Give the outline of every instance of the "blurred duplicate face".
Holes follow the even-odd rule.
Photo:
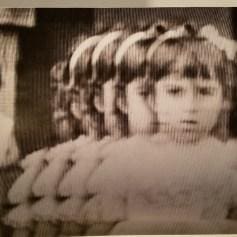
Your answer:
[[[98,90],[94,101],[96,109],[100,112],[104,114],[104,123],[106,131],[115,138],[119,138],[123,137],[124,131],[122,131],[123,128],[121,124],[123,122],[119,119],[121,119],[120,114],[118,114],[118,109],[116,103],[116,91],[115,84],[113,79],[111,79],[103,83],[102,87]]]
[[[222,87],[219,81],[212,78],[204,79],[199,77],[190,79],[190,78],[181,77],[176,74],[171,74],[156,82],[155,89],[155,109],[157,113],[161,133],[163,132],[176,141],[184,143],[194,143],[198,141],[203,137],[208,135],[217,123],[220,114],[224,106],[224,103]]]
[[[103,84],[103,97],[104,111],[106,119],[110,119],[109,118],[110,114],[114,111],[114,107],[115,93],[115,89],[113,79],[109,80]],[[108,118],[107,117],[108,115]]]
[[[156,119],[154,111],[151,106],[152,102],[153,95],[152,92],[152,88],[148,85],[144,79],[145,78],[137,78],[128,84],[126,88],[126,97],[127,109],[129,124],[129,130],[131,135],[138,134],[151,134],[155,132],[156,128]]]
[[[114,119],[116,115],[115,112],[115,97],[116,95],[113,79],[109,80],[103,84],[103,96],[101,97],[103,101],[103,109],[105,126],[106,130],[111,134],[115,136],[115,137],[120,135],[118,132],[118,125]]]

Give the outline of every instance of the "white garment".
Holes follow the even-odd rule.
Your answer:
[[[177,145],[159,141],[155,139],[145,139],[141,137],[135,137],[127,140],[118,142],[105,149],[102,153],[106,158],[93,174],[88,183],[88,193],[94,193],[96,202],[91,201],[85,206],[83,216],[89,216],[98,212],[97,216],[101,219],[96,221],[115,221],[119,217],[117,221],[126,220],[136,220],[147,221],[156,219],[161,221],[180,220],[221,220],[225,219],[229,208],[237,204],[236,192],[237,190],[237,141],[231,141],[224,143],[214,138],[209,138],[201,142],[197,145]],[[90,207],[89,203],[94,203]],[[120,213],[124,213],[123,218]],[[119,207],[119,213],[117,207]]]

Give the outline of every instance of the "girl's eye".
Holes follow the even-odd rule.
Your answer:
[[[139,91],[139,95],[145,98],[148,97],[149,93],[149,91]]]
[[[116,93],[120,94],[118,95],[124,94],[126,90],[124,86],[120,85],[117,85],[116,88]]]
[[[167,89],[167,93],[170,95],[175,96],[181,96],[183,93],[184,92],[182,88],[178,87],[173,87],[175,88],[171,88]]]
[[[212,88],[206,87],[202,87],[204,88],[199,88],[198,91],[199,94],[202,95],[206,96],[213,95],[214,94],[214,90]]]

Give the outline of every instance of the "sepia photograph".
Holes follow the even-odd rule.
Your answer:
[[[32,237],[134,235],[237,234],[237,7],[150,7],[144,8],[0,8],[0,233],[0,237]]]

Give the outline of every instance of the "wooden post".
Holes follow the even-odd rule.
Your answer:
[[[17,33],[13,32],[7,32],[0,29],[0,134],[5,138],[0,140],[0,167],[4,167],[13,163],[18,159],[17,147],[16,146],[14,134],[14,123],[15,105],[16,85],[17,79],[17,75],[16,68],[17,70],[18,52],[18,37]]]
[[[17,72],[17,66],[19,58],[19,27],[33,27],[35,24],[35,9],[24,9],[4,8],[0,10],[0,133],[3,139],[0,139],[0,168],[8,166],[15,163],[15,162],[19,157],[17,146],[15,141],[14,124],[15,126],[16,96]]]

